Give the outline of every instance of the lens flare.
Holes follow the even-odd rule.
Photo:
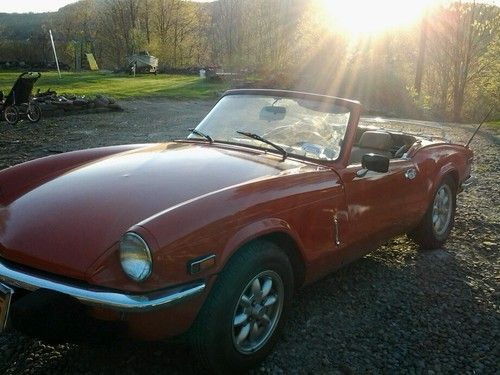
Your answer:
[[[427,7],[433,4],[438,4],[440,0],[347,0],[320,0],[320,5],[324,12],[323,14],[325,21],[331,29],[345,32],[354,36],[374,34],[381,32],[415,23],[422,15]]]

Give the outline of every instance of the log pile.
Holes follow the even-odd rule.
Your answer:
[[[113,98],[102,95],[96,95],[95,97],[79,96],[68,94],[59,95],[50,89],[45,92],[38,92],[34,97],[34,99],[40,106],[44,115],[45,116],[71,114],[69,113],[80,111],[93,112],[116,111],[122,111],[122,108]]]

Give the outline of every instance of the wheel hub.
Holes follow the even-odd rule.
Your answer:
[[[451,217],[453,208],[452,195],[449,185],[442,185],[437,192],[434,200],[433,207],[432,216],[433,228],[436,234],[440,236],[444,234],[448,228],[451,221]]]
[[[263,317],[266,311],[266,308],[263,306],[259,304],[256,304],[253,308],[251,312],[251,316],[255,319],[258,320],[262,320]]]
[[[244,289],[237,303],[233,316],[233,343],[237,351],[243,354],[251,354],[263,347],[269,340],[277,326],[282,312],[284,296],[284,287],[280,276],[275,271],[264,271],[253,278]]]

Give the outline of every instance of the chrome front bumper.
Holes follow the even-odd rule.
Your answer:
[[[477,180],[474,176],[469,176],[461,185],[461,190],[459,191],[465,191],[469,189],[476,184]]]
[[[41,289],[45,289],[61,293],[72,297],[87,305],[96,306],[126,312],[137,312],[150,311],[174,305],[199,294],[205,290],[206,284],[200,281],[144,294],[130,294],[96,288],[89,286],[59,280],[45,276],[38,275],[30,271],[21,270],[7,264],[0,259],[0,281],[7,285],[31,291]]]

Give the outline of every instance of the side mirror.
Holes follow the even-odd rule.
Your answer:
[[[362,156],[362,167],[367,170],[382,173],[387,173],[389,169],[389,165],[390,159],[387,157],[379,154],[369,153]]]

